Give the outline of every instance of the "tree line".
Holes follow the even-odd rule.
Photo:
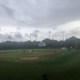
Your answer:
[[[0,43],[0,50],[6,50],[19,49],[34,49],[47,48],[60,48],[64,47],[68,48],[72,47],[73,48],[80,48],[80,39],[73,36],[71,37],[68,39],[67,39],[64,41],[60,40],[62,41],[53,40],[48,38],[41,41],[43,42],[47,45],[43,47],[39,47],[38,44],[41,42],[39,41],[33,41],[19,42],[14,42],[8,41]]]

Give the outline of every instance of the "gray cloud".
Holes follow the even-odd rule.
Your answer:
[[[26,31],[23,32],[22,30],[25,30],[22,27],[27,27],[25,28],[26,29],[26,28],[30,30],[30,28],[31,28],[31,31],[34,27],[36,30],[35,30],[31,33],[32,34],[32,39],[36,38],[37,36],[38,38],[43,39],[43,38],[49,37],[49,34],[47,30],[47,27],[49,29],[49,32],[50,30],[54,30],[51,32],[51,35],[50,35],[51,37],[57,38],[57,37],[60,38],[60,35],[62,37],[62,34],[60,33],[62,30],[65,30],[66,31],[64,35],[66,36],[67,35],[67,36],[72,36],[73,35],[73,36],[76,36],[76,35],[79,36],[80,32],[79,29],[76,29],[76,28],[72,30],[70,30],[70,31],[69,30],[67,31],[65,26],[62,26],[62,28],[59,28],[58,26],[62,25],[62,24],[65,24],[69,22],[77,21],[80,20],[80,11],[79,8],[80,8],[80,0],[0,0],[0,26],[2,26],[2,27],[0,27],[1,28],[1,30],[0,30],[2,33],[4,32],[5,33],[5,32],[12,32],[10,34],[9,33],[6,33],[6,34],[2,34],[3,37],[3,40],[8,40],[8,36],[10,36],[12,38],[12,40],[16,40],[16,41],[23,40],[25,38],[29,39],[30,38],[30,35],[29,32],[26,33]],[[11,31],[9,30],[9,31],[3,30],[2,27],[6,27],[7,26],[7,27],[16,27],[17,31],[19,30],[22,31],[21,33],[20,32],[17,32],[15,33],[15,30],[14,31],[11,30]],[[25,32],[25,35],[24,35],[25,37],[22,36],[24,33]],[[70,26],[68,26],[68,29]],[[45,28],[45,31],[44,31],[44,28]],[[41,29],[42,31],[39,30]],[[43,30],[41,28],[43,28]],[[71,25],[72,28],[72,25]],[[40,29],[37,28],[40,28]],[[31,27],[29,28],[29,27]],[[51,29],[51,28],[53,28]],[[14,34],[12,35],[12,34]],[[48,34],[46,35],[46,34]],[[50,28],[50,29],[49,28]],[[62,28],[63,28],[63,29]],[[64,28],[65,28],[65,29]],[[68,31],[69,31],[69,32]],[[39,36],[39,37],[38,37]]]
[[[2,42],[7,41],[20,41],[24,40],[24,39],[21,33],[19,32],[9,32],[11,33],[6,33],[4,34],[0,33],[0,42],[1,42],[4,41]]]
[[[1,21],[0,25],[3,26],[11,26],[16,25],[15,16],[15,12],[14,14],[15,10],[13,9],[5,3],[1,4],[3,3],[0,3],[0,23]],[[0,1],[0,2],[3,1],[1,2],[6,2],[1,0]]]
[[[34,37],[38,37],[38,34],[41,32],[38,30],[34,30],[32,33],[33,38]]]
[[[79,36],[80,34],[80,28],[75,28],[71,30],[70,34],[72,34],[74,36]]]
[[[26,38],[27,37],[29,37],[31,36],[27,33],[25,33]]]
[[[17,30],[20,30],[20,27],[17,27]]]
[[[13,33],[13,34],[17,32],[9,32],[10,34]]]
[[[20,32],[16,32],[15,35],[16,38],[22,39],[22,34]]]
[[[53,30],[57,30],[58,28],[57,27],[53,27]]]
[[[10,19],[14,18],[14,10],[4,4],[1,4],[0,2],[0,17],[5,18],[12,18]]]
[[[33,37],[38,37],[38,34],[32,34]]]
[[[39,30],[35,30],[32,34],[37,34],[41,32]]]
[[[1,40],[0,41],[10,41],[15,40],[15,37],[12,35],[8,33],[4,34],[1,34],[0,36]],[[12,39],[9,38],[10,36],[11,38]]]
[[[31,27],[29,26],[34,27],[55,27],[55,26],[63,24],[69,22],[73,21],[80,20],[80,9],[79,11],[80,5],[80,0],[3,0],[5,1],[0,0],[1,4],[0,5],[0,21],[1,21],[0,25],[11,25],[24,27],[24,26],[26,27],[27,26]]]
[[[0,30],[1,31],[2,31],[1,27]]]

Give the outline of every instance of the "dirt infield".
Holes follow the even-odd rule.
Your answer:
[[[46,55],[33,57],[29,57],[19,58],[19,60],[24,60],[22,61],[27,60],[37,60],[42,58],[43,57],[51,58],[51,54],[55,54],[62,51],[51,51],[51,53]]]
[[[39,57],[27,57],[23,58],[18,59],[20,60],[36,60],[41,58]]]
[[[27,57],[29,56],[17,57],[8,57],[4,56],[4,58],[2,54],[2,58],[0,55],[0,58],[4,59],[2,60],[4,61],[15,60],[13,59],[18,60],[26,61],[31,60],[36,60],[45,58],[49,59],[52,58],[52,54],[55,54],[61,52],[63,50],[54,50],[50,51],[43,51],[45,52],[49,52],[49,54],[42,55],[38,56],[33,56]],[[30,52],[26,51],[26,53],[22,52],[24,51],[19,51],[20,54],[27,54]],[[0,54],[15,53],[13,52],[0,52]],[[36,52],[43,52],[41,51],[33,51]]]

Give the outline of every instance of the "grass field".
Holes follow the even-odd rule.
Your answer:
[[[47,49],[49,50],[43,49],[45,50],[33,50],[33,52],[29,53],[26,49],[24,54],[23,50],[10,50],[2,51],[1,49],[0,54],[0,80],[43,80],[42,76],[43,74],[47,74],[48,75],[48,79],[51,80],[79,80],[80,76],[80,51],[78,50],[70,50],[72,51],[64,50],[57,50],[57,52],[56,52],[52,49]],[[25,60],[21,60],[21,58],[30,58],[33,57],[39,57],[39,59]]]

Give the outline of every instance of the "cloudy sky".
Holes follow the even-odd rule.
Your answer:
[[[31,40],[35,40],[37,36],[37,40],[43,40],[45,38],[49,38],[49,31],[51,32],[50,34],[50,38],[53,39],[53,38],[58,40],[62,39],[62,31],[65,31],[64,36],[65,34],[65,40],[67,35],[67,39],[68,38],[72,36],[75,36],[79,38],[80,37],[79,33],[80,35],[80,0],[0,0],[0,39],[1,37],[0,41],[5,41],[9,40],[16,41],[21,41],[30,40],[30,34],[32,34],[31,36]],[[11,38],[11,39],[9,38],[10,36]]]

